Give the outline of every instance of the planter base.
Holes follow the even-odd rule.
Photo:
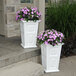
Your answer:
[[[59,72],[59,70],[45,70],[46,73],[51,72]]]
[[[38,46],[25,46],[22,44],[20,45],[24,48],[36,48]]]

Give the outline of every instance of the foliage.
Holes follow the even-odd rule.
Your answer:
[[[48,8],[47,6],[46,17],[46,29],[55,29],[62,32],[62,34],[63,32],[66,38],[67,38],[71,36],[75,31],[76,33],[76,3],[69,4],[67,1],[67,3],[61,4],[52,5],[52,7],[50,4]]]
[[[47,45],[48,44],[50,44],[54,46],[58,44],[58,43],[62,43],[64,38],[64,37],[63,33],[57,31],[53,29],[51,30],[47,30],[41,33],[37,38],[38,38],[38,42],[39,44],[43,44],[43,43]]]
[[[27,21],[30,20],[35,21],[40,19],[41,18],[41,14],[37,8],[36,7],[34,8],[30,8],[26,7],[24,8],[19,11],[17,11],[16,16],[16,20],[23,20]]]
[[[65,39],[65,43],[62,48],[61,57],[65,57],[66,55],[66,57],[74,55],[76,55],[76,32],[73,36],[66,40]]]

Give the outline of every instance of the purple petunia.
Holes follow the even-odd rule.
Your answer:
[[[40,44],[44,44],[43,43],[47,45],[50,44],[54,46],[58,44],[58,43],[62,43],[64,38],[64,37],[63,33],[57,31],[53,29],[51,30],[47,30],[43,32],[39,35],[38,36],[38,41]]]
[[[22,21],[25,19],[23,18],[19,19]]]
[[[28,21],[29,20],[36,21],[41,19],[41,14],[37,8],[36,7],[32,8],[25,7],[19,11],[17,11],[16,16],[16,20],[22,20],[20,21],[24,20]],[[20,15],[19,17],[17,16]]]
[[[48,43],[48,41],[43,42],[47,45]]]

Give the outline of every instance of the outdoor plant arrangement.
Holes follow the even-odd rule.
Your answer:
[[[23,20],[28,22],[30,20],[31,21],[35,21],[40,20],[41,16],[41,14],[37,8],[36,7],[34,8],[30,7],[32,8],[25,7],[19,11],[17,11],[16,16],[16,20],[18,20],[23,21]]]
[[[67,4],[65,1],[64,5],[63,3],[61,4],[53,5],[52,7],[51,3],[48,8],[47,6],[46,16],[45,20],[46,18],[46,28],[49,29],[55,29],[62,32],[63,34],[64,32],[65,38],[71,37],[71,35],[73,35],[76,31],[76,2],[74,2],[71,4],[70,5],[68,1]],[[68,0],[64,0],[66,1],[67,1]]]
[[[39,35],[38,35],[37,39],[38,37],[38,42],[41,46],[42,62],[42,64],[44,68],[45,72],[56,72],[60,70],[58,70],[60,57],[61,51],[61,50],[63,43],[64,36],[63,33],[57,31],[53,29],[51,30],[47,30],[43,32]]]
[[[17,11],[16,16],[16,20],[19,20],[20,21],[21,33],[21,37],[22,43],[21,44],[23,48],[27,48],[36,47],[37,36],[38,28],[38,24],[41,20],[40,21],[41,17],[41,14],[37,8],[36,7],[34,8],[30,7],[32,8],[25,7],[19,11]]]
[[[69,39],[64,41],[65,43],[66,44],[62,47],[61,56],[62,58],[72,56],[76,55],[76,31]]]
[[[75,33],[76,35],[76,1],[75,0],[69,1],[71,0],[61,0],[63,1],[59,4],[52,4],[54,5],[49,4],[49,7],[46,8],[46,19],[45,17],[46,21],[46,29],[55,29],[62,32],[63,34],[64,32],[65,38],[64,44],[65,43],[62,49],[62,57],[71,56],[75,54],[76,54],[75,52],[73,52],[75,48],[76,50],[75,46],[76,38],[75,40],[76,36],[75,37],[74,39],[73,37]]]

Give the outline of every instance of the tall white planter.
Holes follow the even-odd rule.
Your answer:
[[[38,47],[36,45],[37,37],[38,27],[38,23],[41,21],[35,21],[37,22],[32,21],[28,21],[27,23],[26,21],[22,21],[20,22],[21,32],[21,41],[22,43],[21,44],[23,48],[27,48]]]
[[[63,44],[59,44],[55,46],[53,46],[49,44],[48,45],[42,44],[41,46],[42,60],[42,64],[44,68],[45,72],[58,72],[59,71],[58,67],[59,69],[59,63],[61,51],[62,45]]]

